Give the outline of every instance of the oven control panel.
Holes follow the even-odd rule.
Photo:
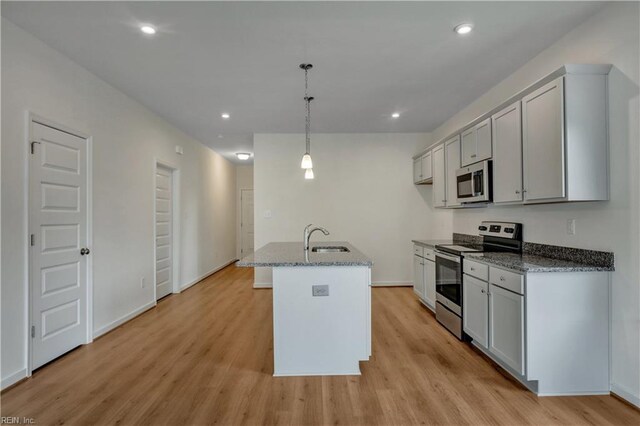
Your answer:
[[[479,234],[483,236],[492,236],[504,238],[515,239],[520,238],[521,229],[522,225],[518,223],[500,222],[495,222],[483,221],[479,227]]]

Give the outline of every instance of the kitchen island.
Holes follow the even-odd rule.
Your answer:
[[[314,244],[306,252],[301,242],[272,242],[236,263],[240,267],[272,267],[273,273],[274,376],[343,375],[360,375],[359,361],[367,361],[371,354],[371,271],[372,261],[348,242],[326,242]]]

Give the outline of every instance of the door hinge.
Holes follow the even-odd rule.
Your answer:
[[[31,337],[34,338],[35,338],[35,326],[32,325],[31,328]]]
[[[31,150],[31,154],[34,154],[35,150],[35,144],[41,144],[41,142],[37,141],[32,141],[30,145]]]
[[[35,245],[35,234],[30,234],[30,245],[33,246]]]

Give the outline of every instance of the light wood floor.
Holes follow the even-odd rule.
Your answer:
[[[640,424],[640,412],[609,396],[538,398],[510,379],[468,345],[458,341],[435,322],[435,318],[418,304],[410,288],[374,288],[373,293],[373,358],[361,364],[362,376],[287,378],[273,378],[271,290],[252,290],[252,270],[230,266],[181,294],[168,297],[151,310],[87,346],[78,349],[39,370],[30,379],[2,393],[2,416],[25,416],[34,418],[37,424],[148,424],[153,425],[230,424],[339,424],[382,425],[403,424],[598,424]]]

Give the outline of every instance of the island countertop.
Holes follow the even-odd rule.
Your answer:
[[[324,242],[311,243],[307,259],[305,255],[302,242],[275,242],[269,243],[256,251],[252,254],[243,258],[235,264],[239,267],[287,267],[310,266],[367,266],[372,267],[373,261],[348,242]],[[336,252],[322,253],[312,252],[313,247],[326,247],[329,246],[343,246],[348,248],[350,252]]]

